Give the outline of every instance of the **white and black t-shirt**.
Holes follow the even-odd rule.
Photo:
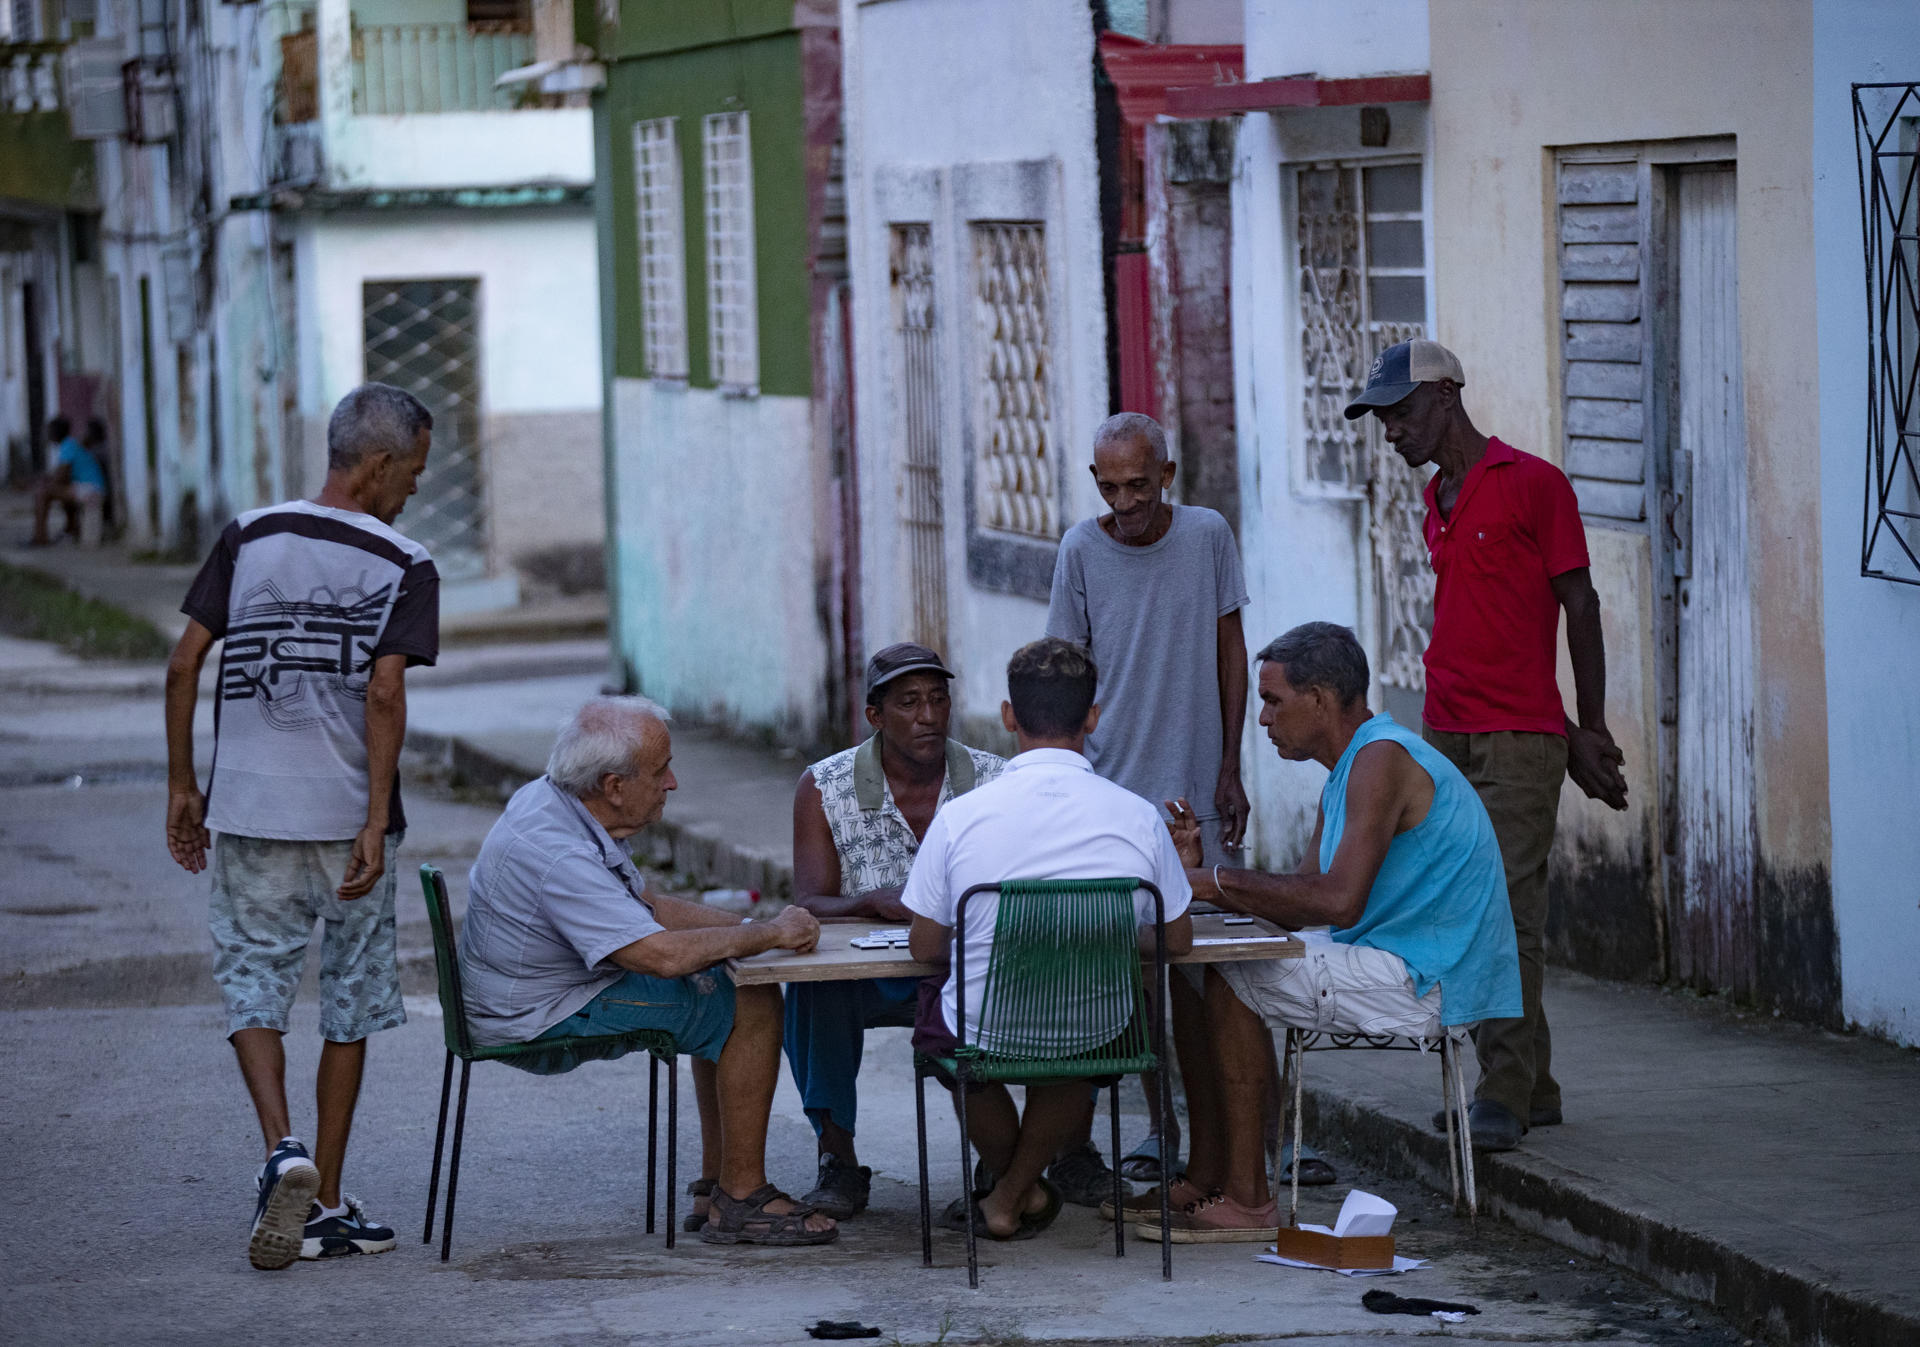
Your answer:
[[[181,608],[223,642],[216,708],[216,746],[206,825],[211,831],[261,838],[315,841],[352,839],[365,823],[368,800],[365,704],[372,663],[382,655],[405,654],[409,666],[435,663],[438,647],[438,574],[424,547],[366,514],[297,501],[248,512],[227,525]],[[390,803],[389,832],[405,827],[397,774]]]

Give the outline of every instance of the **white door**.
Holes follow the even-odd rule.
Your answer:
[[[1752,991],[1755,834],[1751,601],[1748,563],[1746,440],[1738,317],[1735,172],[1729,165],[1676,171],[1670,201],[1672,264],[1678,292],[1674,342],[1676,447],[1672,474],[1682,519],[1690,525],[1690,544],[1674,549],[1678,649],[1675,797],[1677,850],[1670,901],[1672,972],[1695,985],[1741,993]]]

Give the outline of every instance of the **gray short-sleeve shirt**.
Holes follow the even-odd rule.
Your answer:
[[[1209,508],[1173,505],[1173,522],[1162,539],[1145,546],[1128,546],[1110,537],[1095,519],[1081,520],[1063,538],[1053,576],[1047,633],[1089,646],[1100,677],[1096,697],[1103,711],[1098,728],[1087,741],[1086,755],[1099,775],[1159,805],[1170,799],[1186,797],[1201,820],[1218,818],[1214,797],[1223,749],[1217,654],[1217,619],[1246,606],[1248,598],[1236,544],[1225,518]]]
[[[529,1041],[569,1016],[624,975],[622,969],[605,961],[615,950],[663,930],[644,899],[644,881],[626,853],[579,802],[543,777],[518,790],[488,835],[470,875],[470,891],[458,954],[468,1018],[476,1042],[488,1045]]]

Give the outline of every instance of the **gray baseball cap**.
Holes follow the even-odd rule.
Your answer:
[[[955,676],[943,663],[939,654],[928,647],[910,642],[900,642],[886,647],[872,655],[867,663],[865,675],[865,696],[870,703],[877,690],[898,678],[910,673],[925,672],[951,679]]]
[[[1372,364],[1364,390],[1344,411],[1345,419],[1359,419],[1375,408],[1395,405],[1410,395],[1420,383],[1448,379],[1463,388],[1465,381],[1463,368],[1456,355],[1437,342],[1425,339],[1414,339],[1393,345],[1382,351]]]

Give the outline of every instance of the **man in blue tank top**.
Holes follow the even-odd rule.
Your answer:
[[[1439,751],[1365,702],[1369,679],[1366,655],[1349,629],[1320,621],[1296,627],[1260,650],[1260,722],[1282,759],[1318,762],[1330,771],[1312,841],[1293,875],[1203,865],[1192,811],[1175,809],[1174,835],[1197,899],[1305,931],[1305,958],[1209,965],[1204,996],[1212,1037],[1206,1061],[1182,1052],[1180,1065],[1188,1080],[1206,1072],[1224,1106],[1216,1116],[1191,1118],[1193,1152],[1173,1236],[1182,1243],[1270,1239],[1278,1214],[1265,1177],[1263,1103],[1271,1028],[1431,1037],[1485,1020],[1514,1016],[1521,1002],[1517,948],[1500,852],[1487,812],[1467,780]]]

